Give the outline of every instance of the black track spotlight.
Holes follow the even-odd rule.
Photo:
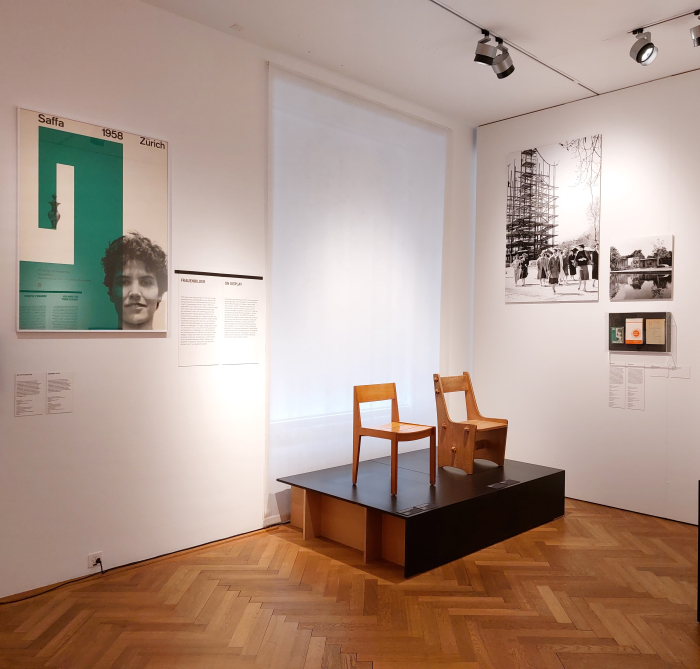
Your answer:
[[[690,29],[691,38],[693,42],[693,46],[696,47],[700,46],[700,25],[696,25],[696,26]],[[700,18],[700,10],[694,12],[695,16]]]
[[[513,73],[515,68],[511,57],[506,46],[503,44],[503,40],[501,38],[497,38],[497,48],[502,52],[493,58],[492,67],[499,80],[507,77]]]
[[[651,40],[651,36],[650,32],[644,32],[642,28],[633,31],[633,35],[635,42],[630,51],[630,57],[638,63],[644,66],[651,64],[655,59],[658,54],[658,49]]]
[[[489,31],[481,29],[484,36],[477,44],[476,48],[474,61],[488,65],[492,65],[497,53],[497,47],[489,43],[491,39]]]

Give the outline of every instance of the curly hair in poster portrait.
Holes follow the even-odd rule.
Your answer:
[[[104,272],[104,284],[107,288],[110,299],[114,305],[118,315],[120,329],[129,330],[153,330],[153,318],[168,287],[167,255],[159,245],[137,232],[132,231],[112,241],[109,245],[102,260]]]

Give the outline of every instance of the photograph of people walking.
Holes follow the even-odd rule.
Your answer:
[[[616,241],[610,248],[610,301],[616,301],[664,299],[669,300],[673,298],[673,235],[660,235]]]
[[[526,302],[559,301],[570,302],[597,301],[599,290],[600,199],[602,155],[602,134],[534,149],[527,149],[509,157],[507,191],[505,293],[506,302]]]

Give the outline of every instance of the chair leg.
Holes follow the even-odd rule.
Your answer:
[[[398,436],[392,436],[391,441],[391,495],[396,497],[397,493],[398,465]]]
[[[430,437],[430,482],[431,486],[434,486],[436,481],[436,438],[435,429],[432,430]]]
[[[356,485],[358,473],[360,452],[361,438],[361,434],[355,434],[353,441],[353,456],[352,479],[353,485]]]
[[[476,440],[476,426],[471,426],[465,430],[464,437],[464,450],[463,463],[464,465],[463,469],[468,474],[473,474],[474,470],[474,459]]]
[[[448,424],[444,423],[438,427],[437,452],[438,467],[451,466],[453,462],[451,458],[452,454],[449,441],[451,434],[448,430]]]
[[[505,460],[505,456],[507,433],[507,427],[501,431],[501,433],[499,436],[499,441],[497,453],[497,464],[500,466],[504,466]]]

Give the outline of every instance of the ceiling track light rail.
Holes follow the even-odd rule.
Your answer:
[[[573,77],[541,60],[531,53],[511,41],[504,38],[496,38],[501,40],[504,46],[505,52],[505,56],[503,53],[493,56],[494,59],[504,57],[500,63],[504,63],[509,60],[509,65],[502,71],[506,72],[512,65],[513,70],[499,77],[499,72],[495,70],[498,78],[504,78],[510,75],[514,69],[511,56],[508,52],[508,47],[557,74],[585,89],[594,95],[600,94]],[[491,37],[492,33],[481,25],[477,23],[445,4],[439,0],[427,0],[433,4],[481,31],[484,36],[479,42],[475,54],[475,61],[481,63],[490,65],[494,67],[494,63],[490,63],[483,59],[476,59],[479,53],[479,45],[487,45],[489,40],[484,41],[487,36]],[[483,54],[487,59],[492,52],[490,50],[484,52]],[[498,46],[489,45],[492,49],[497,50]]]
[[[475,62],[490,65],[499,79],[509,76],[515,69],[507,47],[508,47],[590,92],[595,96],[629,88],[628,86],[599,93],[568,74],[541,60],[533,54],[509,40],[494,35],[481,25],[462,14],[440,0],[427,0],[431,3],[481,31],[483,37],[478,41],[475,53]],[[700,20],[700,9],[645,24],[627,32],[636,39],[630,51],[630,57],[643,66],[651,64],[658,56],[658,48],[651,40],[649,28],[693,15]],[[700,46],[700,23],[689,30],[694,48]],[[695,72],[700,68],[694,68],[685,72]],[[492,37],[496,39],[495,47],[491,42]],[[668,76],[676,76],[684,72],[680,72]],[[644,83],[649,83],[659,79],[652,79]]]
[[[647,30],[656,26],[669,22],[673,21],[693,15],[698,16],[700,15],[700,9],[692,11],[666,18],[654,22],[646,23],[645,22],[643,30]],[[628,31],[627,30],[628,34],[634,34],[640,28],[636,28]]]
[[[635,42],[630,51],[630,57],[639,64],[645,66],[651,64],[656,58],[658,54],[658,49],[651,40],[651,34],[648,29],[661,24],[673,21],[693,15],[700,18],[700,9],[690,12],[653,22],[641,28],[637,28],[627,33],[635,37]],[[697,25],[690,29],[691,39],[694,47],[700,46],[700,25]]]

